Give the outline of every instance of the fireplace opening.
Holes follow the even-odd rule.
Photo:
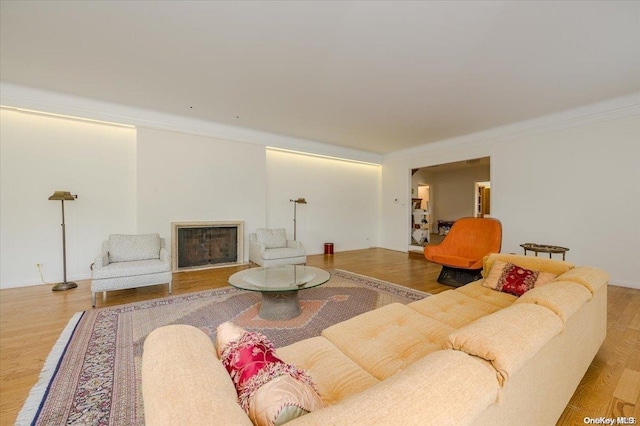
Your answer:
[[[242,222],[194,222],[190,223],[173,223],[173,270],[195,269],[233,265],[242,263],[243,259],[242,248]]]

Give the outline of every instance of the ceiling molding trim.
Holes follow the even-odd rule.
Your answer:
[[[28,87],[2,81],[0,85],[0,104],[10,107],[66,116],[77,117],[82,119],[102,121],[137,127],[171,131],[249,144],[274,147],[313,154],[369,163],[382,164],[383,155],[320,142],[266,132],[204,120],[112,103]]]
[[[545,116],[493,128],[483,131],[430,143],[407,149],[392,152],[384,155],[384,159],[409,156],[452,148],[458,149],[472,146],[477,147],[484,144],[498,143],[571,128],[633,116],[640,115],[640,91],[631,94]]]
[[[267,146],[266,149],[273,151],[306,156],[340,161],[365,165],[369,166],[373,166],[380,167],[382,164],[362,161],[358,160],[354,160],[332,156],[317,154],[281,148],[279,147]]]

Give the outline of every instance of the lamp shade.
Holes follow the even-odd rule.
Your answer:
[[[73,195],[68,191],[56,191],[47,199],[50,200],[61,200],[72,201],[76,199],[78,195]]]

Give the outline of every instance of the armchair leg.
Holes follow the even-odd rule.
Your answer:
[[[91,293],[92,307],[95,308],[96,304],[96,293],[94,292]]]
[[[168,285],[168,292],[170,296],[172,293],[172,282],[169,282]]]

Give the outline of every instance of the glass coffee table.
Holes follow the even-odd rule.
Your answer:
[[[233,274],[229,278],[229,284],[234,287],[245,290],[259,292],[263,295],[259,313],[260,318],[270,320],[284,320],[294,318],[300,315],[301,311],[298,295],[299,291],[319,286],[327,282],[331,277],[330,273],[319,268],[301,265],[283,265],[285,266],[264,267],[247,269]]]

